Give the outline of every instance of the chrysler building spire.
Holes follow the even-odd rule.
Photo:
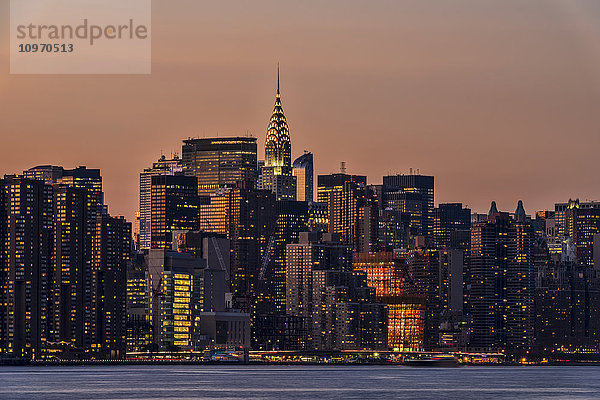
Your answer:
[[[275,174],[280,175],[284,175],[291,174],[291,144],[289,130],[286,118],[283,109],[281,101],[280,89],[279,66],[278,64],[277,75],[277,90],[274,108],[272,115],[270,119],[267,131],[265,151],[265,167],[275,167]]]

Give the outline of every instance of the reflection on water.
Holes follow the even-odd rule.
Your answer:
[[[410,398],[433,399],[443,398],[478,399],[567,399],[594,399],[600,397],[600,367],[467,367],[456,369],[416,369],[394,366],[229,366],[135,366],[29,367],[0,367],[0,398],[21,399],[140,399],[165,398],[188,399],[204,398],[208,399],[309,398],[331,399],[338,398],[368,399],[373,398]]]

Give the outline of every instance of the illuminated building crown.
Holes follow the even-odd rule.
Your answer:
[[[291,144],[289,130],[287,122],[281,102],[279,83],[279,68],[278,66],[277,81],[277,91],[274,109],[269,124],[267,132],[265,151],[265,167],[274,167],[275,173],[279,175],[291,169],[281,167],[291,167]]]

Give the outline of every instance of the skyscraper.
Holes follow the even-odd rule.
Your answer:
[[[157,162],[153,163],[152,167],[146,169],[140,173],[140,187],[139,210],[140,214],[139,225],[140,232],[139,243],[139,249],[149,249],[151,244],[151,198],[152,176],[173,175],[181,174],[183,170],[182,161],[176,155],[171,159],[167,159],[163,154]]]
[[[222,138],[210,138],[188,139],[183,141],[182,152],[183,165],[185,174],[198,177],[198,194],[208,196],[219,188],[228,186],[233,187],[238,182],[245,182],[255,184],[257,177],[257,139],[252,137],[224,137]]]
[[[431,236],[433,233],[434,217],[434,176],[412,175],[402,175],[384,176],[382,192],[383,199],[382,209],[389,208],[393,210],[409,213],[410,217],[410,223],[411,235],[416,236]]]
[[[207,263],[206,259],[193,257],[190,253],[180,253],[168,250],[150,249],[146,255],[146,259],[152,287],[152,312],[151,316],[154,333],[154,342],[164,350],[173,351],[197,349],[200,339],[201,312],[225,311],[225,272],[219,269],[212,269]],[[224,330],[220,333],[227,335],[227,327],[220,327]]]
[[[533,304],[534,296],[534,271],[533,248],[534,230],[530,221],[525,215],[520,202],[514,220],[506,213],[497,212],[494,204],[487,222],[476,223],[471,230],[470,278],[471,286],[469,294],[469,312],[472,318],[471,345],[477,347],[493,348],[528,349],[533,342],[534,314]]]
[[[130,256],[131,226],[121,218],[111,219],[103,202],[102,179],[99,170],[82,167],[70,170],[55,166],[40,166],[23,172],[32,178],[8,177],[0,181],[0,347],[13,356],[39,359],[64,350],[74,351],[85,356],[95,353],[94,357],[123,357],[125,331],[125,268]],[[117,225],[128,229],[116,229]]]
[[[296,178],[293,174],[293,169],[291,163],[291,143],[289,130],[286,118],[282,107],[279,83],[279,68],[278,68],[276,101],[267,131],[265,150],[265,163],[261,170],[259,178],[258,187],[261,189],[271,190],[276,196],[276,200],[296,200]]]
[[[447,203],[445,204],[440,204],[434,211],[433,247],[439,249],[449,247],[460,248],[464,250],[468,248],[471,224],[471,210],[463,207],[461,203]]]
[[[151,177],[151,249],[172,249],[172,232],[176,230],[198,230],[199,223],[198,219],[200,202],[200,198],[197,193],[197,178],[193,176],[175,175],[160,175]]]
[[[367,252],[376,251],[379,243],[378,232],[378,217],[379,217],[377,200],[372,190],[368,187],[354,182],[347,181],[343,183],[343,190],[331,190],[329,193],[328,205],[329,223],[329,232],[340,234],[344,243],[351,245],[356,252]]]
[[[308,321],[312,318],[313,308],[313,271],[320,270],[336,270],[348,272],[352,270],[352,248],[340,242],[339,235],[323,234],[315,232],[304,232],[300,234],[298,243],[287,244],[286,257],[286,310],[287,314],[304,318]]]
[[[55,218],[54,235],[55,248],[54,253],[54,265],[52,299],[53,316],[51,330],[53,342],[67,342],[71,348],[82,350],[90,347],[93,340],[93,328],[94,322],[92,314],[93,302],[92,282],[93,282],[91,239],[88,243],[88,237],[90,230],[89,208],[87,206],[87,197],[85,189],[63,185],[54,185],[54,214]]]
[[[52,189],[42,181],[13,177],[5,177],[0,183],[0,265],[0,350],[14,357],[24,357],[39,358],[48,340],[49,297],[51,280],[52,230]]]
[[[599,239],[596,235],[600,233],[600,208],[592,207],[582,207],[578,201],[575,201],[570,203],[565,212],[565,234],[571,238],[575,246],[577,261],[583,265],[600,269],[600,266],[594,264],[594,244],[599,245],[597,242]]]
[[[265,274],[265,280],[260,300],[268,306],[262,308],[261,313],[269,313],[284,314],[286,310],[286,245],[297,242],[301,232],[307,231],[308,215],[308,203],[297,201],[278,201],[275,206],[277,215],[271,261]]]
[[[419,293],[406,287],[409,283],[414,284],[406,274],[406,267],[404,258],[398,258],[391,252],[379,252],[375,253],[354,253],[353,265],[355,270],[364,272],[367,276],[367,285],[375,289],[375,294],[378,302],[387,304],[388,310],[388,347],[402,349],[418,349],[423,347],[423,336],[426,298],[424,294]]]
[[[318,175],[317,202],[328,203],[330,196],[330,192],[335,191],[342,191],[346,182],[352,182],[366,186],[367,184],[367,177],[359,175],[351,175],[344,173],[333,173],[335,174],[323,175]]]
[[[597,201],[581,202],[577,199],[575,200],[569,199],[569,201],[564,203],[555,203],[555,222],[556,236],[559,237],[564,236],[568,236],[568,230],[566,216],[567,210],[575,208],[582,209],[600,209],[600,202]]]
[[[387,349],[387,332],[388,312],[386,304],[375,303],[375,289],[367,286],[367,277],[365,272],[348,272],[337,270],[315,270],[313,274],[313,304],[311,348],[321,350],[338,350]]]
[[[127,319],[126,304],[127,282],[127,270],[131,254],[131,224],[122,217],[114,217],[104,214],[97,218],[97,233],[93,247],[93,289],[94,297],[93,301],[94,337],[95,351],[108,358],[120,358],[125,355],[126,347],[126,327]]]
[[[305,152],[304,154],[296,159],[293,164],[293,173],[296,178],[297,192],[296,197],[298,201],[307,201],[311,202],[314,200],[313,196],[314,188],[313,190],[314,184],[313,185],[314,177],[313,154],[309,152]]]
[[[224,234],[231,242],[231,272],[230,281],[236,307],[249,310],[252,305],[248,302],[255,295],[263,258],[268,250],[268,244],[275,231],[276,210],[274,194],[270,191],[245,187],[241,184],[236,187],[219,191],[211,196],[209,204],[201,204],[200,209],[200,229],[209,232]]]

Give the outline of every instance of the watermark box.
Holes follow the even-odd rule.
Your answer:
[[[10,74],[149,74],[151,70],[151,0],[10,0]]]

